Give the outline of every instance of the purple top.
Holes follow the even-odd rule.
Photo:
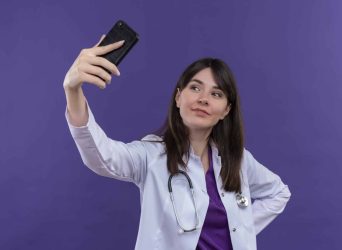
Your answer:
[[[196,250],[205,250],[209,249],[214,250],[232,250],[233,248],[231,242],[227,216],[225,208],[222,202],[218,192],[213,168],[212,159],[212,151],[209,145],[209,168],[206,174],[206,182],[207,190],[209,197],[209,205],[206,216],[201,233]]]

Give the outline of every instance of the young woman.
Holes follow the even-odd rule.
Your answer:
[[[66,118],[71,132],[85,165],[99,175],[135,183],[140,188],[141,200],[141,213],[139,230],[135,249],[218,249],[251,250],[256,249],[256,235],[283,211],[291,195],[288,188],[277,175],[273,173],[254,159],[251,153],[244,148],[242,121],[238,93],[232,73],[226,64],[219,59],[205,58],[196,61],[187,67],[181,76],[173,93],[166,122],[158,133],[148,135],[141,140],[125,143],[108,138],[105,133],[96,122],[93,114],[83,94],[81,86],[83,82],[91,83],[103,88],[111,81],[111,77],[103,68],[107,69],[114,74],[119,75],[117,67],[105,59],[98,56],[120,47],[123,43],[118,42],[104,47],[93,47],[82,51],[67,73],[64,82],[64,86],[67,102]]]

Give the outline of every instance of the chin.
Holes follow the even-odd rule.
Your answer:
[[[187,123],[189,124],[185,124],[189,129],[196,130],[207,130],[212,128],[213,126],[211,124],[199,123]]]

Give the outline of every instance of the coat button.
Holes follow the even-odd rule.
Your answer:
[[[223,193],[222,191],[221,196],[224,197],[224,192]]]
[[[236,228],[233,228],[232,231],[235,232],[236,230]]]

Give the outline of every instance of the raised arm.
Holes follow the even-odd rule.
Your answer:
[[[122,46],[124,41],[117,42],[103,47],[97,47],[99,43],[103,40],[104,36],[102,36],[99,42],[94,47],[86,49],[82,49],[80,53],[66,74],[63,84],[67,103],[67,108],[69,112],[71,124],[78,127],[83,126],[87,123],[89,115],[86,106],[86,99],[82,90],[82,84],[86,82],[97,86],[103,90],[111,81],[111,75],[106,72],[103,67],[119,77],[120,73],[117,67],[106,59],[98,56],[107,53]]]
[[[105,69],[116,75],[120,75],[119,71],[116,66],[104,58],[97,56],[105,54],[123,45],[122,41],[101,47],[97,47],[104,37],[103,35],[101,39],[94,47],[87,49],[83,49],[70,68],[65,77],[63,85],[65,92],[67,102],[66,117],[70,131],[78,149],[84,164],[93,171],[98,174],[104,176],[133,182],[139,186],[143,182],[146,172],[146,150],[143,142],[137,141],[126,143],[110,139],[96,122],[92,112],[84,95],[82,89],[82,84],[85,82],[96,85],[103,90],[111,80],[111,75]]]

